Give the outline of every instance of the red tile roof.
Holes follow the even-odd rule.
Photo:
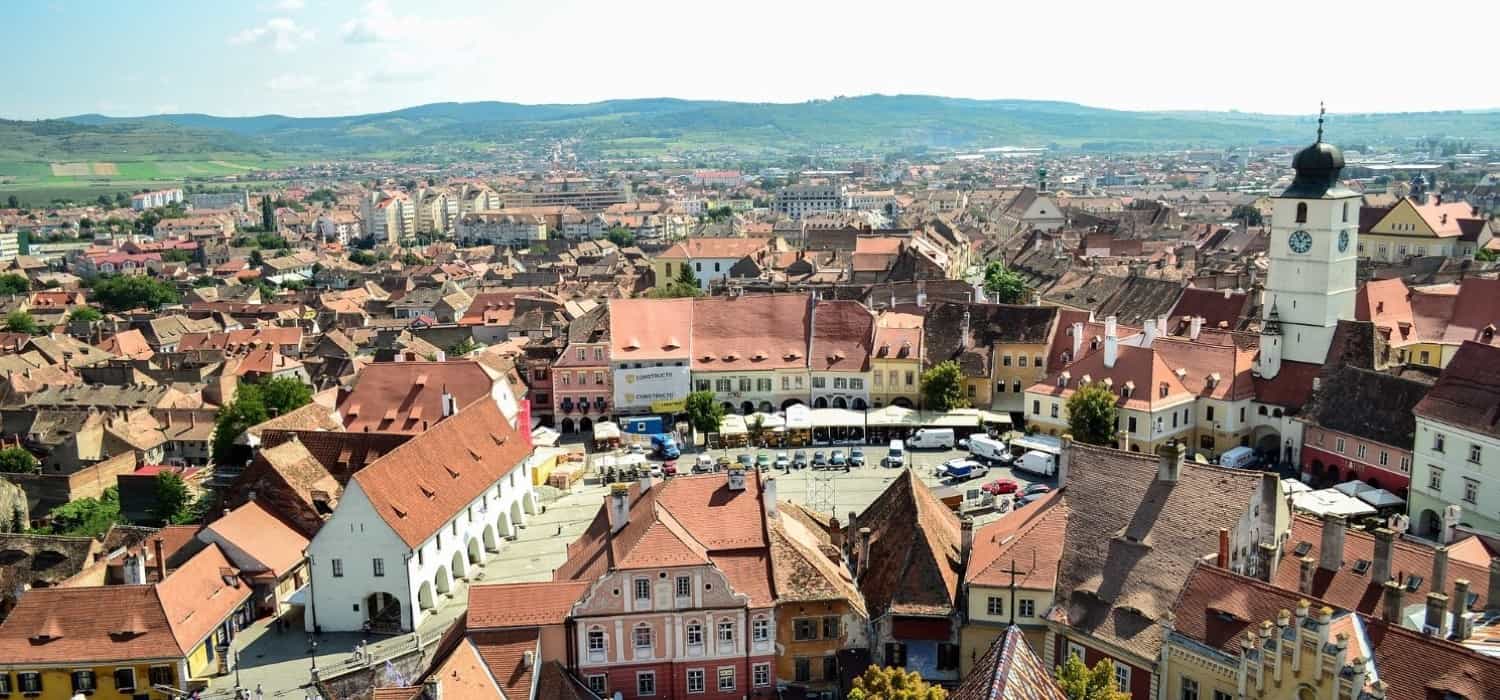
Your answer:
[[[1095,383],[1110,380],[1111,389],[1119,396],[1118,405],[1136,410],[1153,411],[1162,406],[1174,405],[1193,398],[1197,394],[1189,389],[1164,360],[1162,354],[1151,348],[1143,348],[1121,344],[1113,367],[1105,367],[1103,347],[1087,355],[1061,370],[1050,372],[1047,378],[1026,390],[1046,396],[1066,397],[1079,387],[1085,376]],[[1069,378],[1063,386],[1058,385],[1060,374],[1065,371],[1069,373]],[[1126,385],[1133,386],[1128,399],[1123,395]],[[1166,396],[1161,393],[1162,386],[1166,386]]]
[[[986,652],[974,665],[969,675],[964,678],[962,684],[949,696],[951,700],[1067,700],[1067,696],[1061,691],[1043,662],[1031,649],[1020,628],[1011,625],[1002,636],[997,638]]]
[[[1005,587],[1012,583],[1010,571],[1012,563],[1020,573],[1014,580],[1015,585],[1025,588],[1051,590],[1055,587],[1057,567],[1062,555],[1063,536],[1069,510],[1061,500],[1059,491],[1053,491],[1032,504],[976,529],[970,561],[964,581],[972,585]]]
[[[539,659],[539,632],[534,627],[510,630],[476,632],[469,634],[468,641],[472,643],[493,677],[497,681],[507,698],[532,698],[532,677]],[[528,651],[532,652],[532,662],[528,666],[524,660]]]
[[[686,359],[693,355],[692,341],[694,310],[694,299],[610,299],[610,356],[612,361],[651,361],[667,359]]]
[[[1256,400],[1260,402],[1294,409],[1303,406],[1312,395],[1312,382],[1323,370],[1323,364],[1317,364],[1283,360],[1276,376],[1272,379],[1254,378]]]
[[[426,681],[439,683],[443,697],[464,700],[507,700],[512,697],[530,698],[530,683],[526,682],[519,690],[520,695],[512,695],[502,691],[489,665],[489,661],[473,641],[466,639],[458,644],[446,658],[432,670]]]
[[[475,630],[493,628],[528,627],[563,623],[573,607],[592,582],[588,581],[550,581],[546,582],[476,585],[468,588],[467,629]]]
[[[493,382],[483,366],[471,359],[439,362],[384,362],[368,364],[357,376],[352,390],[340,398],[337,409],[343,419],[346,430],[353,432],[392,432],[419,433],[443,419],[442,396],[444,390],[452,395],[460,406],[465,406],[482,397],[489,398]]]
[[[377,512],[407,545],[417,547],[482,493],[522,463],[530,452],[529,442],[512,428],[495,403],[486,396],[467,405],[456,414],[376,460],[354,475],[351,484],[358,484]]]
[[[813,341],[809,361],[813,371],[859,372],[867,369],[873,348],[875,316],[863,303],[852,301],[818,301],[813,312]]]
[[[205,531],[214,533],[224,542],[241,551],[262,565],[266,571],[279,578],[297,566],[303,559],[309,540],[254,501],[250,501],[206,526]],[[259,572],[246,568],[251,573]]]
[[[1454,355],[1437,382],[1412,411],[1419,417],[1434,420],[1456,427],[1492,436],[1500,436],[1500,347],[1466,341]]]
[[[810,325],[810,296],[805,294],[774,294],[731,297],[695,298],[692,322],[692,366],[695,371],[733,371],[799,368],[808,366],[808,337]]]
[[[858,580],[872,618],[889,612],[898,613],[940,615],[951,614],[958,595],[960,526],[957,518],[910,469],[904,469],[878,497],[850,525],[855,533],[866,527],[871,529],[868,564]]]
[[[674,260],[711,258],[736,259],[754,255],[769,248],[770,238],[692,238],[673,245],[656,258],[662,260]]]

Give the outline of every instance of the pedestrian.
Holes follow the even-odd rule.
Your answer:
[[[254,700],[264,700],[264,692],[260,683],[257,683],[254,693]]]

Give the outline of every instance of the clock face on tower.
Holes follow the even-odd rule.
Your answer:
[[[1288,245],[1293,252],[1300,254],[1305,254],[1310,250],[1313,242],[1310,234],[1303,230],[1298,230],[1291,233],[1288,239]]]
[[[1339,232],[1337,246],[1340,253],[1346,252],[1348,248],[1350,235],[1347,230]]]

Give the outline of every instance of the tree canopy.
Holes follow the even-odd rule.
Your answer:
[[[617,225],[610,228],[606,234],[606,238],[616,245],[622,248],[635,245],[636,239],[634,233],[622,226]]]
[[[9,313],[5,320],[5,331],[37,335],[41,333],[41,328],[35,319],[28,311],[18,310]]]
[[[69,312],[68,319],[71,321],[92,322],[101,320],[103,316],[99,311],[91,307],[77,307]]]
[[[12,295],[26,293],[30,288],[30,282],[26,276],[16,273],[0,274],[0,294]]]
[[[28,451],[20,447],[9,447],[0,450],[0,472],[7,473],[35,473],[39,464],[37,458]]]
[[[946,411],[956,408],[968,407],[969,403],[965,395],[962,372],[957,362],[950,360],[937,364],[921,375],[921,389],[926,409],[937,411]]]
[[[1077,656],[1069,656],[1066,662],[1055,669],[1055,677],[1062,692],[1071,700],[1130,700],[1129,690],[1123,691],[1117,687],[1113,664],[1109,659],[1101,659],[1091,670]]]
[[[1117,414],[1117,397],[1111,389],[1103,384],[1097,382],[1078,387],[1066,401],[1066,406],[1070,431],[1075,439],[1085,443],[1096,445],[1107,445],[1113,443],[1116,430]]]
[[[51,523],[49,530],[51,534],[102,537],[112,525],[123,522],[120,512],[118,492],[117,487],[108,487],[102,494],[101,498],[87,498],[77,499],[54,508],[49,512]]]
[[[249,428],[276,416],[283,415],[310,402],[312,395],[311,388],[294,377],[275,377],[256,383],[243,384],[238,388],[234,400],[220,410],[215,426],[212,449],[214,460],[219,463],[233,463],[246,457],[243,448],[235,444],[235,440]]]
[[[1248,226],[1259,226],[1263,224],[1263,216],[1259,210],[1252,206],[1243,204],[1235,206],[1231,212],[1230,218],[1236,220],[1241,220],[1246,222]]]
[[[172,524],[185,524],[191,515],[190,508],[193,498],[181,476],[172,471],[161,471],[156,477],[154,487],[155,502],[151,512],[153,519],[163,525]]]
[[[180,298],[176,290],[170,285],[154,278],[142,275],[118,275],[97,280],[90,291],[95,300],[110,310],[119,312],[142,307],[155,310],[166,304],[177,303]]]
[[[852,688],[847,696],[848,700],[944,700],[948,697],[944,688],[930,685],[922,679],[919,673],[898,668],[870,665],[862,675],[854,679]]]
[[[724,409],[721,403],[717,401],[716,394],[712,391],[694,391],[687,396],[685,411],[688,417],[688,421],[693,430],[700,433],[717,433],[724,415]]]
[[[1024,280],[1021,276],[998,261],[993,261],[987,265],[984,277],[984,289],[994,303],[1012,304],[1024,303],[1026,296],[1027,290]]]

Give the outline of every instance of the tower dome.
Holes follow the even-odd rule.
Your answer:
[[[1292,164],[1295,171],[1294,181],[1280,196],[1299,198],[1322,198],[1333,190],[1340,190],[1339,177],[1345,162],[1342,152],[1337,146],[1323,142],[1323,114],[1320,107],[1317,136],[1314,143],[1302,149],[1295,154]]]

